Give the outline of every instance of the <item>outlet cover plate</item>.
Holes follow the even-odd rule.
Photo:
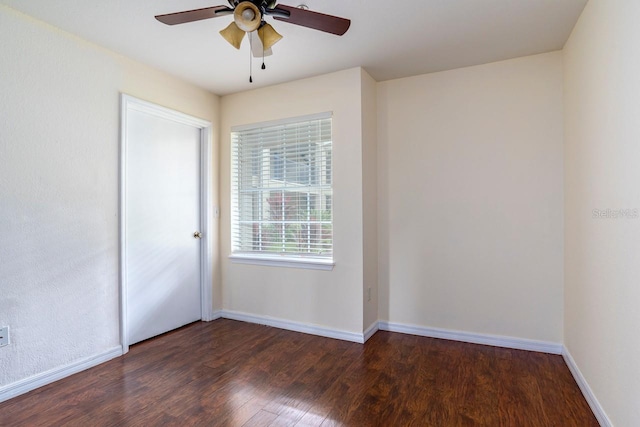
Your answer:
[[[9,326],[5,326],[0,328],[0,347],[6,346],[10,344],[9,337]]]

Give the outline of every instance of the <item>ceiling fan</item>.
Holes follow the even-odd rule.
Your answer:
[[[306,6],[295,7],[278,4],[276,0],[227,0],[230,6],[222,5],[154,16],[159,21],[169,26],[229,15],[233,15],[234,21],[219,33],[233,46],[238,50],[245,35],[256,31],[262,46],[259,52],[263,56],[271,53],[271,47],[282,38],[272,26],[265,21],[265,16],[271,16],[276,20],[298,25],[341,36],[349,29],[351,20],[308,10]],[[254,55],[259,56],[255,50]]]

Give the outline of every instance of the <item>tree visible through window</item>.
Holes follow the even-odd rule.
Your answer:
[[[332,150],[331,119],[329,114],[288,120],[277,123],[238,127],[232,130],[232,253],[237,254],[264,256],[275,255],[296,258],[314,258],[331,259],[333,252],[332,201]]]

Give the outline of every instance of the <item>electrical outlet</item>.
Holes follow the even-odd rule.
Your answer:
[[[1,328],[0,329],[0,347],[4,346],[9,345],[10,341],[9,340],[9,326],[5,326]]]

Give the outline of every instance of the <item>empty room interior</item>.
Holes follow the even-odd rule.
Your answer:
[[[636,0],[408,0],[404,2],[313,0],[303,2],[180,0],[152,1],[0,0],[0,425],[513,425],[640,426],[640,3]]]

